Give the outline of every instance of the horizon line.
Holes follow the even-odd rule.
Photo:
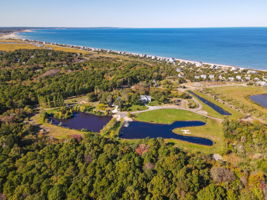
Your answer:
[[[267,28],[267,26],[221,26],[215,27],[211,26],[195,27],[128,27],[110,26],[91,26],[93,27],[87,26],[89,27],[85,26],[0,26],[0,28],[119,28],[136,29],[172,29],[177,29],[182,28],[180,29],[193,28]]]

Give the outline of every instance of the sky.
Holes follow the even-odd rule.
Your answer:
[[[263,26],[267,27],[267,0],[0,0],[0,26],[4,27],[11,26],[49,27],[137,27],[141,28],[145,27],[150,28],[154,27],[163,28],[196,27],[259,27]]]

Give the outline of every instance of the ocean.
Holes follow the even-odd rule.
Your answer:
[[[141,28],[68,28],[64,29],[42,29],[31,32],[27,32],[19,33],[19,36],[29,39],[64,44],[75,45],[129,52],[146,54],[158,56],[171,57],[189,60],[220,64],[237,66],[247,68],[263,69],[267,70],[267,28],[168,28],[155,28],[151,29]]]

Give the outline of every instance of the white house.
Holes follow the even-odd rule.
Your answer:
[[[257,72],[253,70],[248,70],[247,73],[250,74],[256,74]]]
[[[179,72],[177,73],[181,72],[181,69],[180,68],[176,68],[176,72]]]
[[[236,75],[236,79],[240,81],[241,79],[242,81],[242,77],[238,75],[237,77]]]
[[[245,78],[248,82],[250,80],[250,76],[246,76]]]
[[[231,67],[231,71],[235,71],[240,69],[237,67]]]
[[[259,81],[255,83],[258,85],[261,86],[267,86],[267,83],[264,81]]]
[[[195,62],[196,67],[201,67],[202,65],[202,63],[200,62]]]
[[[221,74],[218,78],[221,80],[224,80],[224,78]]]
[[[183,73],[179,73],[178,76],[179,78],[183,78],[183,76],[184,78]]]
[[[144,95],[140,95],[140,101],[144,103],[150,103],[152,98],[150,97],[152,96]]]
[[[228,80],[230,81],[234,81],[234,77],[229,77]]]
[[[210,76],[209,74],[209,77],[210,79],[214,79],[215,76],[211,74]]]
[[[201,75],[199,76],[203,79],[206,79],[207,77],[207,75]]]

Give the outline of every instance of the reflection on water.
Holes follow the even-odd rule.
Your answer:
[[[160,137],[163,138],[176,139],[193,143],[210,146],[214,145],[212,141],[208,139],[199,137],[194,137],[176,134],[172,132],[173,129],[178,128],[186,127],[201,126],[205,125],[205,123],[200,121],[177,121],[170,125],[166,124],[158,124],[134,121],[129,123],[127,127],[122,127],[120,131],[120,138],[131,139],[141,139],[149,137],[150,138],[156,138]],[[53,124],[68,128],[80,130],[82,129],[86,129],[93,132],[98,132],[111,120],[112,116],[99,116],[92,114],[90,114],[79,112],[74,113],[74,117],[70,119],[63,120],[59,120],[54,118],[51,118]]]
[[[204,103],[213,109],[217,112],[222,115],[230,115],[232,114],[228,112],[222,108],[211,102],[203,98],[191,91],[188,93],[190,93],[195,96]]]
[[[250,96],[250,99],[257,104],[261,105],[263,107],[267,108],[267,94],[263,94],[261,95],[256,95]]]
[[[197,126],[201,126],[205,125],[205,123],[200,121],[177,121],[170,125],[166,124],[158,124],[143,122],[137,121],[133,121],[135,122],[130,122],[128,126],[127,127],[123,127],[120,131],[120,138],[129,139],[143,139],[148,137],[151,138],[157,138],[159,137],[167,139],[176,139],[189,142],[203,145],[212,146],[213,142],[210,140],[205,138],[180,135],[173,133],[172,130],[176,128],[189,127]]]
[[[86,129],[93,132],[100,132],[101,129],[110,121],[112,117],[110,116],[98,116],[93,114],[89,114],[80,112],[76,113],[74,113],[74,117],[69,119],[64,120],[60,120],[53,118],[51,118],[53,124],[62,126],[63,127],[80,130],[82,129]]]

